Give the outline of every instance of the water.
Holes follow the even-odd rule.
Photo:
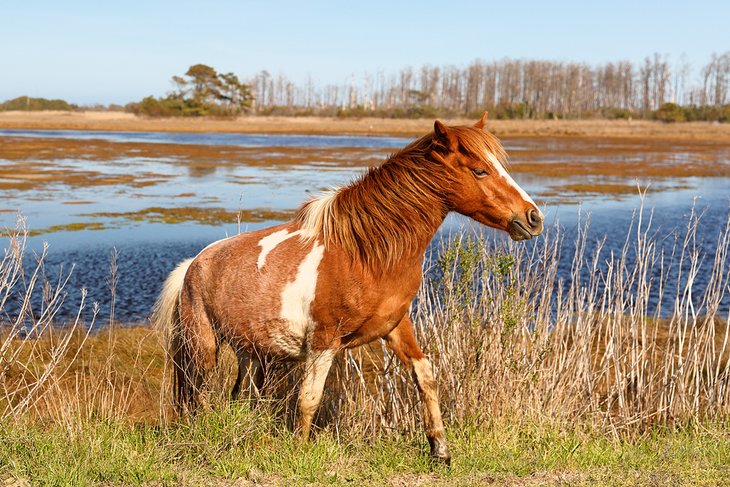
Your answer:
[[[150,143],[227,146],[244,147],[322,147],[326,148],[341,147],[355,147],[400,148],[409,140],[401,137],[379,137],[339,135],[285,135],[222,133],[181,133],[159,132],[96,131],[52,130],[22,130],[0,129],[0,136],[65,139],[93,141],[98,140],[110,142],[131,142]]]
[[[115,318],[124,323],[144,322],[166,274],[182,259],[195,255],[210,242],[230,235],[275,224],[318,191],[348,181],[407,143],[410,139],[386,137],[259,135],[0,130],[0,166],[8,183],[0,186],[3,197],[0,218],[4,226],[13,227],[16,209],[26,216],[30,230],[45,232],[29,239],[29,265],[46,241],[49,245],[45,271],[49,279],[72,270],[66,289],[68,296],[58,316],[73,317],[83,288],[88,289],[88,300],[99,302],[101,323],[108,319],[110,299],[110,264],[113,252],[117,257]],[[595,145],[585,140],[516,138],[503,141],[512,155],[514,177],[545,210],[548,225],[559,224],[566,238],[561,271],[569,272],[572,238],[579,226],[578,213],[591,214],[590,244],[606,238],[606,251],[621,251],[634,211],[641,201],[637,193],[619,194],[571,190],[570,184],[650,185],[643,204],[654,211],[653,233],[662,239],[685,227],[692,207],[701,215],[699,245],[709,260],[713,254],[717,236],[727,220],[730,181],[724,175],[709,177],[710,170],[730,164],[730,151],[723,145],[680,143],[671,151],[665,145],[614,140]],[[200,208],[225,211],[216,221],[203,222],[194,214],[175,215],[150,213],[149,208]],[[688,165],[698,169],[667,177],[645,169],[655,167],[683,167]],[[445,226],[479,226],[464,219],[450,217]],[[271,211],[274,219],[255,218],[256,212]],[[239,224],[233,214],[241,209],[244,221]],[[90,224],[98,225],[101,230],[88,230]],[[703,284],[701,274],[696,285],[701,289]],[[550,172],[539,168],[558,168]]]

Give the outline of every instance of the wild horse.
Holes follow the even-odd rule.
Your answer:
[[[233,393],[239,391],[245,372],[243,362],[253,363],[252,378],[258,387],[263,379],[260,357],[276,357],[306,362],[298,399],[297,434],[308,439],[312,419],[322,397],[324,384],[334,357],[340,350],[356,347],[381,338],[413,373],[424,404],[424,421],[432,457],[446,461],[450,459],[431,365],[419,347],[407,312],[422,280],[422,264],[426,248],[450,210],[507,233],[515,240],[530,239],[543,231],[543,215],[529,196],[515,182],[505,169],[506,155],[498,139],[483,130],[487,114],[473,126],[447,126],[436,120],[434,131],[414,141],[348,185],[326,193],[304,204],[291,222],[213,242],[193,259],[182,262],[167,278],[152,317],[157,326],[171,331],[169,348],[175,373],[175,401],[181,411],[194,409],[217,361],[217,350],[223,341],[231,345],[239,359],[239,375]]]

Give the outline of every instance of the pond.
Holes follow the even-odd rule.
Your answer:
[[[110,296],[110,260],[116,252],[115,319],[131,324],[145,321],[163,279],[179,260],[195,255],[211,241],[243,231],[256,229],[290,219],[296,207],[320,191],[348,182],[410,141],[406,138],[388,137],[272,135],[0,130],[0,217],[3,227],[14,228],[18,211],[25,219],[29,232],[29,263],[47,241],[46,273],[50,277],[73,270],[66,288],[69,295],[60,316],[72,316],[82,287],[88,288],[88,299],[100,303],[99,321],[108,319]],[[638,189],[645,190],[644,207],[654,211],[653,231],[661,236],[686,227],[691,208],[701,215],[701,249],[712,256],[717,236],[727,222],[730,191],[730,144],[695,141],[646,141],[635,139],[568,137],[511,137],[502,139],[511,157],[511,170],[515,178],[544,210],[549,225],[561,225],[568,247],[582,217],[590,213],[592,243],[605,237],[607,249],[622,248],[634,211],[641,203]],[[460,217],[449,217],[444,227],[483,231],[478,225]],[[570,252],[564,252],[568,268]]]

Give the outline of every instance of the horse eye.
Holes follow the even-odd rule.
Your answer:
[[[488,175],[488,173],[485,169],[481,168],[475,168],[477,169],[472,169],[473,174],[477,177],[480,178],[484,177]]]

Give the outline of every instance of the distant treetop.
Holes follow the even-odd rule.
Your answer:
[[[27,96],[22,96],[0,103],[0,111],[39,111],[48,110],[69,111],[74,109],[75,107],[63,100],[57,99],[51,100],[44,98],[34,98]]]
[[[253,98],[249,85],[242,83],[234,73],[219,73],[212,67],[202,64],[197,64],[190,67],[183,76],[173,76],[172,81],[176,89],[163,98],[146,97],[141,102],[130,105],[131,110],[136,113],[151,116],[236,116],[248,111],[251,105]]]

